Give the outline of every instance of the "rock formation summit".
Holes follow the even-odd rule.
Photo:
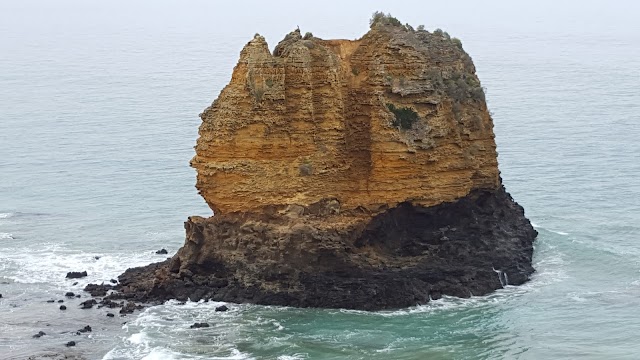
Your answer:
[[[388,16],[376,17],[369,32],[357,40],[324,40],[297,30],[288,34],[271,52],[263,36],[257,35],[244,46],[230,81],[210,107],[200,115],[202,122],[192,165],[197,171],[197,188],[215,214],[208,218],[193,216],[185,223],[187,241],[177,254],[163,262],[126,270],[112,296],[147,302],[171,299],[212,300],[277,305],[375,310],[420,305],[444,295],[463,297],[487,294],[508,284],[523,284],[532,273],[532,244],[537,234],[519,206],[503,188],[499,174],[492,121],[473,62],[458,40],[440,31],[415,30]]]

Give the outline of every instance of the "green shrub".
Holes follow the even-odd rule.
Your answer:
[[[399,27],[403,27],[402,23],[396,18],[394,17],[390,14],[386,14],[383,12],[375,11],[377,12],[374,12],[370,20],[370,27],[372,28],[376,25],[380,24],[385,25],[390,25]]]
[[[455,38],[451,38],[451,40],[454,44],[457,47],[462,50],[462,44],[460,40],[460,39],[453,37]]]
[[[485,92],[483,87],[479,86],[475,87],[470,90],[470,94],[471,98],[478,101],[484,102],[486,101],[486,97]]]
[[[424,25],[420,25],[417,27],[417,31],[425,31],[425,27]]]
[[[437,36],[443,37],[444,35],[443,30],[439,29],[441,28],[436,28],[438,29],[434,30],[433,34]]]
[[[313,38],[313,34],[310,32],[306,32],[303,38],[303,40],[309,40]]]
[[[309,176],[313,174],[313,169],[312,165],[307,161],[309,160],[305,160],[305,161],[303,164],[299,165],[299,171],[301,176]]]
[[[463,108],[462,104],[457,101],[455,102],[454,103],[452,109],[456,121],[461,122],[462,120]]]
[[[395,115],[395,120],[392,122],[394,126],[398,127],[398,126],[404,129],[410,129],[416,121],[420,119],[418,115],[412,108],[406,107],[397,107],[393,104],[389,103],[386,107]]]

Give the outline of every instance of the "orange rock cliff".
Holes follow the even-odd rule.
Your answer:
[[[264,37],[257,35],[243,48],[230,82],[203,113],[195,155],[190,164],[197,170],[197,188],[214,212],[210,218],[191,216],[185,224],[186,244],[167,261],[127,270],[108,299],[123,299],[150,302],[175,298],[310,307],[347,308],[373,310],[403,307],[424,303],[445,295],[464,297],[487,294],[508,284],[517,285],[526,282],[534,271],[531,262],[536,233],[521,208],[503,188],[499,174],[492,122],[473,62],[458,40],[438,31],[415,30],[388,16],[377,17],[368,33],[358,40],[325,40],[293,30],[270,52]],[[105,293],[103,287],[93,286],[94,293]]]
[[[201,114],[202,122],[195,156],[191,163],[198,173],[197,188],[213,210],[220,213],[254,211],[294,205],[307,206],[325,199],[333,199],[342,211],[364,208],[370,211],[394,206],[405,201],[428,206],[461,198],[474,189],[497,189],[500,185],[492,123],[484,99],[484,94],[470,57],[449,39],[424,32],[409,31],[402,27],[382,26],[374,29],[358,40],[323,40],[294,31],[271,54],[264,38],[258,34],[243,49],[230,81],[214,103]]]

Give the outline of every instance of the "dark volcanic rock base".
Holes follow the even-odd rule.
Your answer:
[[[523,209],[501,188],[496,191],[476,191],[457,201],[426,208],[404,203],[366,220],[347,223],[333,223],[317,209],[305,209],[300,216],[275,215],[231,214],[208,218],[192,217],[185,223],[187,238],[185,245],[172,259],[144,267],[129,269],[119,277],[120,283],[110,298],[123,298],[144,302],[164,301],[168,299],[191,300],[209,299],[222,301],[305,307],[317,307],[374,310],[405,307],[424,303],[444,295],[463,297],[486,294],[502,287],[504,282],[516,285],[524,283],[534,271],[531,265],[534,240],[537,233],[525,217]]]

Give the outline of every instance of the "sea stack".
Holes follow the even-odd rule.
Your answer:
[[[243,49],[230,81],[210,107],[204,110],[192,166],[197,172],[197,188],[215,214],[208,218],[193,216],[185,223],[186,239],[184,246],[169,260],[140,268],[130,269],[120,276],[115,297],[146,302],[180,299],[225,301],[290,306],[376,310],[412,306],[448,295],[462,297],[484,295],[504,286],[523,284],[534,271],[531,262],[536,232],[501,183],[492,121],[474,65],[459,41],[440,31],[415,30],[389,16],[376,14],[369,32],[357,40],[325,40],[296,30],[288,34],[271,52],[264,37],[257,34]]]

